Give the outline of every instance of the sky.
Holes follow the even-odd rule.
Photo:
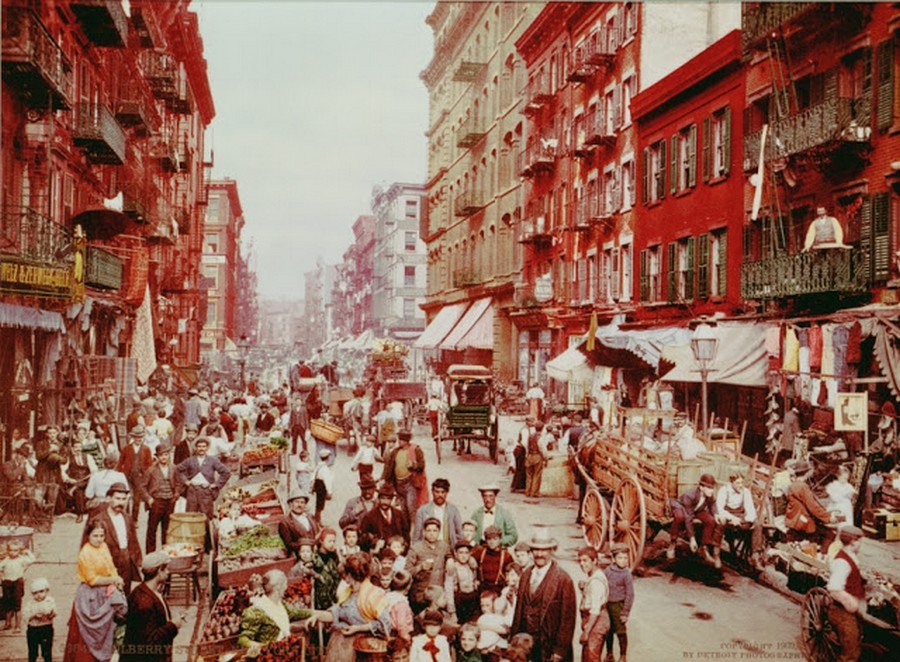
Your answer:
[[[198,14],[216,115],[207,132],[207,147],[215,151],[212,177],[236,179],[245,219],[244,240],[252,240],[260,299],[302,299],[304,273],[315,268],[317,260],[336,265],[353,240],[352,225],[358,216],[371,213],[372,186],[403,182],[424,183],[426,176],[428,97],[419,74],[427,65],[433,51],[432,31],[424,22],[435,3],[423,0],[409,2],[301,0],[270,2],[237,0],[196,0],[190,5]]]

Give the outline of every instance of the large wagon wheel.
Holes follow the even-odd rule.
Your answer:
[[[642,488],[634,476],[628,476],[621,481],[614,494],[610,511],[610,544],[623,543],[627,545],[629,549],[630,566],[632,570],[640,563],[643,555],[646,538],[647,520],[645,499]]]
[[[810,590],[804,598],[801,615],[801,634],[803,647],[808,659],[817,662],[831,662],[837,659],[841,648],[835,631],[828,618],[828,609],[832,602],[832,598],[826,590],[820,587],[815,587]]]
[[[607,536],[609,520],[609,509],[605,500],[598,489],[591,487],[585,495],[581,510],[582,527],[585,542],[599,552]]]

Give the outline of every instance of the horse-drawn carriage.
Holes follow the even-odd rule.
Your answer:
[[[498,462],[499,419],[495,404],[495,393],[493,375],[487,367],[477,365],[453,364],[447,370],[450,404],[446,412],[436,440],[436,452],[440,464],[442,440],[453,440],[455,447],[459,449],[466,445],[466,449],[470,451],[472,441],[485,444],[494,463]]]

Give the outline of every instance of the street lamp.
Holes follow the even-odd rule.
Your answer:
[[[713,331],[713,327],[707,322],[706,318],[702,317],[700,323],[695,327],[691,341],[692,352],[699,366],[702,388],[702,430],[705,438],[708,431],[708,377],[711,365],[716,358],[718,346],[718,339]]]
[[[248,338],[247,338],[246,334],[242,334],[239,341],[240,361],[240,380],[242,392],[246,392],[245,368],[247,357]]]

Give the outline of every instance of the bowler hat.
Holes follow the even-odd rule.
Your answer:
[[[529,549],[556,549],[558,546],[558,542],[550,536],[548,528],[543,526],[534,526],[532,536],[528,543]]]
[[[412,439],[412,435],[411,431],[403,429],[399,431],[397,435],[398,439],[408,441]]]
[[[129,432],[129,437],[141,437],[145,436],[145,429],[143,425],[135,425]]]
[[[392,498],[395,496],[395,491],[393,486],[388,483],[382,483],[380,487],[378,487],[378,496],[388,496]]]
[[[374,479],[369,476],[365,476],[359,480],[358,485],[361,490],[377,488],[377,484]]]
[[[308,493],[295,488],[296,489],[292,490],[287,500],[288,504],[289,503],[297,499],[303,499],[308,502],[311,496]]]
[[[700,486],[714,488],[717,484],[715,477],[707,473],[701,475],[699,482]]]
[[[157,446],[155,454],[159,456],[166,454],[172,450],[172,447],[166,443],[162,443]]]
[[[126,483],[119,481],[114,483],[109,487],[107,491],[107,495],[110,496],[115,493],[123,493],[127,494],[130,493],[130,489]]]

